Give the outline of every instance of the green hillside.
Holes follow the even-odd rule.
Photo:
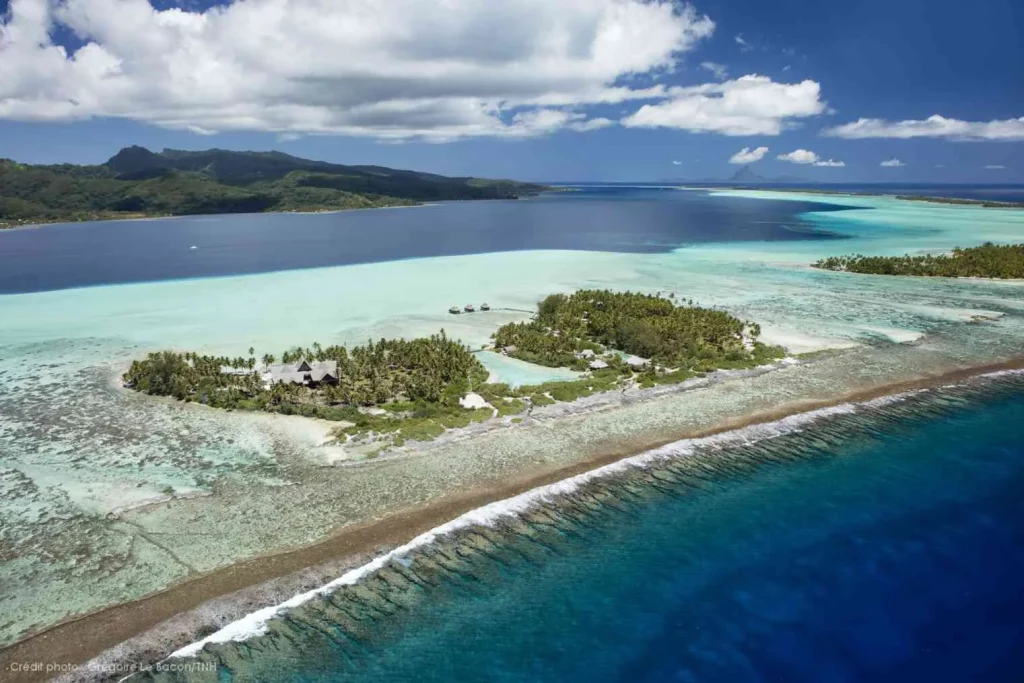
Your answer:
[[[0,159],[0,228],[39,222],[88,220],[119,217],[285,211],[313,211],[409,205],[427,201],[519,198],[543,191],[543,186],[511,181],[452,177],[372,166],[347,166],[303,159],[278,152],[236,152],[217,149],[197,152],[166,150],[157,154],[141,147],[125,148],[101,166],[54,165],[34,166]]]

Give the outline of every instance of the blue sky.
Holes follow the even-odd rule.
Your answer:
[[[818,181],[1024,182],[1024,3],[986,0],[966,5],[945,0],[866,0],[855,3],[743,0],[674,3],[633,0],[247,0],[209,11],[207,4],[118,0],[0,0],[0,156],[33,163],[101,163],[121,147],[271,149],[342,163],[370,163],[440,172],[544,180],[611,181],[728,178],[746,158],[762,176],[790,175]]]

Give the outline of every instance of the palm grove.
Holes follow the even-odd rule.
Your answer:
[[[394,445],[410,439],[429,440],[447,429],[498,416],[514,415],[536,406],[571,400],[631,383],[642,387],[678,382],[715,369],[752,367],[782,356],[783,349],[758,343],[758,325],[744,322],[723,311],[678,304],[673,299],[643,294],[587,290],[568,295],[552,295],[543,300],[533,321],[502,326],[494,335],[495,346],[514,357],[544,365],[569,367],[582,371],[595,367],[577,380],[518,387],[486,382],[489,374],[469,348],[443,333],[426,338],[371,341],[351,348],[337,345],[292,348],[280,354],[281,363],[329,361],[337,365],[336,378],[330,383],[269,382],[261,372],[279,360],[271,354],[232,358],[161,350],[133,363],[124,376],[125,385],[141,392],[224,408],[295,414],[339,422],[338,438],[370,439]],[[463,408],[459,398],[476,391],[491,407]],[[625,362],[622,353],[641,355],[648,361],[638,367]]]
[[[857,254],[826,258],[813,263],[814,267],[829,270],[865,274],[942,277],[973,277],[1007,279],[1024,279],[1024,245],[996,245],[988,241],[980,246],[968,248],[956,248],[949,254],[886,257],[880,256],[866,256]]]

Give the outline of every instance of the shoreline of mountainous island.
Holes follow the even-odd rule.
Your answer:
[[[48,223],[234,213],[318,212],[409,206],[441,201],[497,199],[514,199],[536,195],[549,189],[543,185],[506,180],[446,176],[377,166],[348,166],[299,158],[279,152],[239,152],[215,149],[203,151],[166,150],[156,153],[138,146],[123,149],[102,165],[31,165],[0,158],[0,229]]]

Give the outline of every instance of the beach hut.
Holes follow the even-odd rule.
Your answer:
[[[596,359],[589,363],[589,368],[592,370],[596,370],[605,369],[609,367],[608,363],[600,359]]]
[[[625,359],[626,364],[632,368],[636,369],[640,369],[645,367],[649,364],[648,360],[641,358],[637,356],[630,356]]]
[[[595,352],[590,349],[584,349],[577,354],[577,357],[582,358],[595,358]]]
[[[322,384],[338,384],[338,378],[337,361],[323,361],[311,363],[303,359],[298,363],[270,365],[268,369],[271,384],[291,384],[303,386],[316,387]]]

